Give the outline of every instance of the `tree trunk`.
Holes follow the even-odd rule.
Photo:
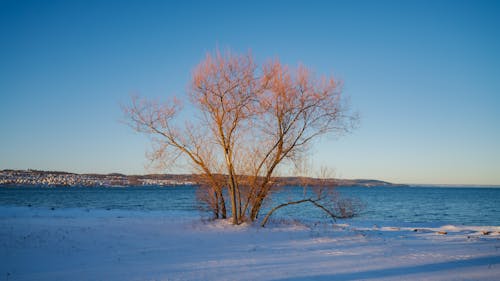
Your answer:
[[[266,187],[263,187],[259,193],[257,195],[254,203],[251,210],[251,214],[250,217],[251,221],[255,221],[256,220],[262,206],[263,202],[263,201],[267,196],[267,192],[264,190],[262,190]]]
[[[224,197],[221,190],[220,192],[219,190],[219,202],[221,217],[224,219],[228,218],[227,217],[226,207]]]
[[[258,197],[252,207],[250,217],[251,222],[256,220],[262,204],[262,200],[259,198]]]
[[[234,168],[232,164],[232,162],[230,158],[230,153],[228,149],[226,147],[225,154],[225,158],[229,176],[229,187],[231,199],[232,215],[233,220],[233,224],[239,225],[239,221],[238,206],[239,205],[237,200],[238,194],[238,188],[234,173]]]
[[[213,200],[214,202],[212,207],[213,209],[215,219],[219,219],[219,196],[217,191],[214,191],[214,193],[215,199]]]
[[[231,204],[232,214],[233,224],[238,225],[239,223],[237,210],[236,197],[236,193],[234,189],[234,187],[230,187]]]
[[[237,192],[237,199],[236,197],[237,201],[238,209],[239,219],[240,224],[243,220],[244,214],[242,213],[241,198],[241,193],[238,185]]]

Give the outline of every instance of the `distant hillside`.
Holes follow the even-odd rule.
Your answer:
[[[19,170],[2,170],[0,173],[0,186],[24,185],[29,186],[151,186],[155,185],[164,186],[187,185],[196,185],[198,176],[191,174],[159,174],[137,175],[126,175],[117,173],[103,174],[80,174],[57,171]],[[304,177],[277,177],[273,179],[279,186],[298,186],[302,185],[315,186],[359,186],[363,187],[386,186],[402,186],[378,180],[356,179],[324,179]]]
[[[366,187],[383,186],[403,186],[399,184],[395,184],[383,181],[378,180],[362,179],[340,179],[330,178],[326,179],[314,178],[290,177],[279,177],[275,180],[281,185],[299,185],[304,184],[314,186],[324,185],[331,186],[343,186],[347,187],[360,186]]]

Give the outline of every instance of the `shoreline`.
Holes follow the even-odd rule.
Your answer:
[[[399,280],[495,280],[500,274],[500,226],[442,226],[438,228],[422,228],[417,230],[401,225],[374,225],[369,222],[362,223],[308,226],[298,223],[275,224],[268,228],[262,228],[251,225],[231,226],[228,221],[203,221],[199,218],[180,213],[113,210],[49,209],[22,207],[0,207],[0,238],[2,253],[0,260],[0,280],[230,280],[356,280],[360,279]],[[491,231],[487,236],[480,231]],[[448,234],[437,234],[444,230]]]

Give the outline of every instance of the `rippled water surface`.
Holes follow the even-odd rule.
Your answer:
[[[341,187],[336,189],[341,196],[358,200],[362,206],[361,214],[353,220],[389,222],[428,223],[441,223],[475,225],[500,225],[500,188],[452,188],[430,187]],[[0,206],[25,206],[49,208],[118,209],[140,211],[188,211],[195,215],[200,215],[200,204],[196,200],[196,187],[190,186],[178,187],[138,187],[116,188],[86,188],[80,187],[52,188],[16,187],[0,188]],[[276,217],[293,217],[303,219],[326,219],[323,213],[312,206],[305,204],[283,208],[276,213]],[[275,194],[273,201],[266,204],[267,209],[278,203],[303,197],[303,189],[298,187],[287,187]]]

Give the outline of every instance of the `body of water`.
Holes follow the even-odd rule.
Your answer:
[[[341,196],[358,201],[362,207],[359,216],[353,219],[357,221],[372,221],[384,223],[397,222],[421,224],[444,224],[487,225],[500,226],[500,188],[400,187],[339,187],[335,189]],[[163,211],[168,212],[181,211],[195,216],[200,214],[200,204],[196,200],[196,187],[190,186],[179,186],[177,187],[138,187],[116,188],[63,187],[57,188],[25,187],[14,187],[0,188],[0,206],[28,206],[36,208],[74,208],[116,210],[151,211]],[[309,204],[303,204],[283,208],[276,213],[276,217],[294,218],[308,220],[324,220],[328,219],[320,210]],[[299,187],[287,187],[273,194],[273,201],[268,202],[263,212],[276,204],[287,201],[299,199],[304,196],[304,190]]]

